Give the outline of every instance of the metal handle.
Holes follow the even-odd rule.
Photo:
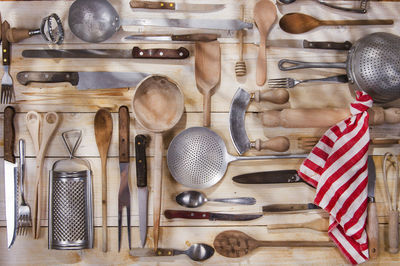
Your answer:
[[[82,138],[82,131],[80,130],[68,130],[70,131],[66,131],[61,134],[63,141],[64,144],[69,153],[70,157],[70,159],[75,158],[74,154],[81,142]],[[78,135],[78,138],[75,143],[72,149],[71,148],[71,147],[67,141],[68,135],[72,134],[74,133]]]
[[[346,69],[347,65],[346,63],[330,63],[310,62],[305,62],[287,59],[283,59],[278,62],[278,66],[280,70],[285,71],[293,70],[297,69],[314,68],[333,68]],[[284,64],[288,64],[291,66],[284,66]]]
[[[301,80],[300,83],[306,83],[321,82],[325,82],[342,83],[346,83],[348,82],[348,78],[347,75],[336,75],[338,76],[333,76],[325,78],[317,79],[315,79]]]
[[[24,184],[25,166],[25,143],[24,139],[20,139],[19,142],[19,148],[20,162],[19,166],[20,182],[21,200],[21,205],[25,205],[24,190]]]
[[[317,2],[328,7],[344,11],[358,13],[364,14],[367,13],[366,5],[361,2],[360,7],[361,8],[347,8],[338,6],[324,2],[324,0],[316,0],[316,2]]]
[[[225,203],[229,203],[245,205],[253,205],[256,203],[256,199],[252,197],[239,197],[237,198],[224,198],[212,199],[208,199],[208,201],[221,202]]]

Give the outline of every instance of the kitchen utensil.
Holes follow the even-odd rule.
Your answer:
[[[247,135],[245,125],[245,114],[248,106],[251,100],[255,100],[256,102],[265,101],[265,100],[280,104],[287,102],[289,98],[288,90],[282,89],[258,91],[250,93],[239,87],[232,100],[229,116],[230,132],[231,138],[237,152],[241,155],[252,148],[257,150],[268,149],[280,152],[286,151],[290,148],[290,143],[288,138],[281,136],[270,138],[265,141],[258,139],[254,141],[250,141]]]
[[[147,233],[147,229],[148,201],[147,174],[146,149],[147,140],[146,136],[142,135],[137,135],[135,138],[136,163],[136,169],[138,198],[139,220],[140,238],[142,249],[145,245]]]
[[[223,177],[230,162],[241,160],[255,160],[274,159],[297,158],[303,158],[307,155],[276,155],[248,157],[241,156],[237,157],[233,156],[228,153],[224,142],[220,136],[210,129],[203,127],[191,127],[178,134],[172,141],[169,146],[167,154],[167,163],[171,174],[177,182],[188,187],[200,189],[209,187],[217,183]]]
[[[185,254],[191,259],[195,261],[203,261],[213,256],[214,252],[214,248],[206,244],[193,244],[186,251],[174,249],[158,249],[156,250],[152,249],[148,249],[136,248],[131,250],[130,253],[131,256],[137,257],[170,256]]]
[[[348,81],[347,75],[339,75],[337,76],[333,76],[325,78],[315,79],[300,80],[296,80],[292,78],[285,78],[269,79],[268,82],[268,86],[272,88],[292,88],[301,83],[331,82],[334,83],[347,83]]]
[[[200,41],[204,42],[213,41],[217,40],[219,38],[223,38],[234,37],[233,32],[227,31],[223,31],[224,34],[202,33],[175,35],[151,34],[142,35],[144,34],[132,35],[128,36],[123,39],[128,40],[133,40],[138,41],[136,40],[150,41],[154,42],[155,41],[176,41],[191,42]]]
[[[15,109],[11,106],[7,106],[4,110],[4,122],[3,126],[4,146],[4,178],[5,200],[6,219],[7,231],[7,246],[9,250],[15,241],[17,228],[17,203],[18,199],[17,188],[17,181],[18,177],[17,170],[17,164],[13,153],[14,149],[15,133],[14,123]]]
[[[385,197],[388,207],[389,205],[388,212],[389,221],[388,223],[389,253],[395,254],[399,252],[399,214],[398,205],[397,201],[398,197],[399,173],[399,162],[396,156],[390,153],[385,153],[383,161],[383,178],[385,190]],[[393,166],[395,170],[394,191],[392,198],[390,194],[387,176],[387,169]],[[389,166],[388,166],[387,162],[390,162]]]
[[[130,209],[130,205],[131,197],[130,199],[129,178],[129,170],[130,158],[129,154],[130,144],[129,132],[130,124],[129,110],[127,106],[120,106],[119,111],[119,157],[120,179],[120,184],[118,196],[118,251],[120,251],[121,242],[122,224],[122,211],[124,207],[126,207],[127,215],[127,225],[128,239],[129,249],[131,249],[130,219],[131,217]]]
[[[182,2],[163,2],[143,1],[139,1],[131,0],[130,3],[131,8],[136,9],[162,10],[170,10],[186,12],[214,12],[222,9],[226,6],[223,4],[190,4]]]
[[[240,30],[238,33],[239,37],[239,61],[236,62],[235,67],[235,72],[237,77],[243,76],[246,75],[247,70],[246,69],[246,64],[244,60],[243,59],[243,44],[244,34],[244,30]],[[241,19],[244,20],[244,7],[245,6],[241,5]]]
[[[329,228],[329,219],[325,218],[318,218],[320,219],[315,219],[311,221],[302,223],[279,224],[273,224],[267,225],[268,230],[280,229],[297,228],[306,228],[314,230],[323,232],[327,232]]]
[[[189,57],[189,52],[186,48],[182,47],[175,49],[166,49],[162,48],[148,49],[141,49],[135,46],[132,50],[124,49],[47,49],[25,50],[22,52],[22,56],[28,58],[115,58],[124,59],[128,58],[141,59],[184,59]]]
[[[320,207],[312,203],[308,203],[306,204],[274,204],[266,205],[262,207],[263,212],[267,213],[270,212],[296,212],[300,211],[317,210],[321,209]]]
[[[77,87],[78,90],[95,89],[118,88],[134,87],[149,74],[140,72],[58,72],[36,71],[24,71],[17,73],[17,77],[19,83],[23,85],[27,85],[33,82],[44,83],[49,83],[68,82],[72,85]]]
[[[319,3],[326,6],[343,11],[351,12],[356,13],[360,13],[362,14],[367,13],[367,4],[369,0],[361,0],[360,3],[360,7],[358,8],[348,8],[340,6],[337,6],[326,2],[322,0],[315,0],[315,2]],[[290,4],[296,1],[297,0],[277,0],[277,3],[280,4]]]
[[[302,137],[298,138],[298,147],[299,149],[308,150],[312,150],[313,147],[317,144],[320,139],[320,137]],[[371,139],[370,144],[375,145],[387,145],[400,144],[400,139]]]
[[[258,241],[244,233],[240,231],[234,230],[229,230],[221,233],[217,235],[214,241],[214,247],[217,252],[221,255],[226,257],[235,258],[241,257],[246,255],[255,249],[261,247],[335,247],[335,243],[328,241]]]
[[[49,208],[48,215],[48,249],[71,250],[93,248],[94,229],[93,218],[93,199],[92,176],[91,167],[89,161],[75,156],[75,153],[78,148],[82,138],[82,131],[78,130],[69,130],[61,134],[64,144],[69,154],[69,158],[58,160],[53,164],[49,177],[49,187],[48,204]],[[74,145],[69,144],[68,139],[76,136]]]
[[[334,42],[314,42],[305,40],[283,39],[278,39],[276,40],[268,40],[266,44],[268,48],[269,47],[288,48],[299,48],[318,49],[339,50],[348,50],[352,47],[352,43],[348,41],[342,42],[344,43]],[[259,45],[259,42],[254,44]]]
[[[22,29],[12,28],[7,31],[7,40],[12,43],[19,42],[32,36],[41,35],[44,40],[52,44],[61,44],[64,39],[64,31],[61,20],[57,14],[54,13],[44,18],[43,18],[39,29],[31,29],[33,30],[26,29]],[[57,27],[54,29],[54,22]]]
[[[350,110],[347,108],[331,108],[327,109],[312,108],[308,109],[283,109],[279,111],[274,110],[270,110],[260,113],[260,118],[265,127],[279,127],[279,126],[287,128],[319,128],[330,127],[351,116]],[[400,108],[392,108],[384,109],[380,107],[373,107],[368,110],[369,116],[369,125],[378,125],[386,123],[394,124],[396,123],[400,123]]]
[[[277,171],[269,171],[250,173],[234,176],[232,179],[234,182],[242,184],[265,184],[288,183],[303,183],[308,184],[298,175],[297,170],[279,170]]]
[[[139,26],[150,26],[173,27],[196,28],[230,30],[238,30],[244,28],[252,28],[252,24],[243,22],[238,20],[234,20],[190,19],[168,19],[162,18],[142,19],[120,19],[119,15],[112,5],[106,0],[76,0],[71,6],[69,10],[68,20],[69,26],[74,35],[83,40],[89,42],[95,42],[95,43],[104,41],[111,37],[114,33],[118,31],[121,26],[130,26],[134,25]]]
[[[110,113],[107,109],[102,108],[97,111],[94,121],[94,126],[96,142],[99,152],[101,160],[102,172],[102,248],[103,252],[107,252],[107,157],[108,151],[110,144],[112,135],[113,127],[112,117]]]
[[[203,126],[210,126],[211,120],[211,96],[215,93],[216,87],[220,83],[221,67],[221,57],[220,44],[217,40],[212,42],[196,42],[195,47],[195,71],[196,85],[201,94],[203,94]]]
[[[369,251],[369,255],[370,259],[376,259],[378,255],[379,235],[379,225],[378,221],[376,205],[375,200],[375,189],[376,173],[375,164],[371,155],[369,155],[368,158],[368,206],[367,229],[368,243]]]
[[[1,26],[2,30],[1,29],[2,39],[1,37],[2,43],[2,55],[3,69],[4,71],[2,79],[1,92],[1,96],[0,94],[1,99],[0,103],[3,104],[8,104],[11,102],[14,95],[13,82],[12,78],[9,73],[10,69],[11,59],[11,45],[8,41],[6,37],[6,32],[9,30],[10,26],[8,22],[4,21]],[[1,19],[0,22],[1,24]]]
[[[258,55],[256,69],[256,85],[261,86],[265,84],[267,70],[266,65],[266,48],[265,50],[266,44],[267,36],[272,26],[276,19],[277,13],[275,6],[271,1],[267,0],[260,0],[255,4],[253,12],[254,20],[259,32],[260,36],[260,43],[258,51]]]
[[[137,86],[133,96],[133,112],[138,123],[145,129],[155,134],[154,140],[155,146],[155,154],[153,172],[153,189],[154,193],[153,208],[153,227],[154,249],[158,248],[159,229],[161,208],[162,169],[163,149],[164,151],[162,133],[174,127],[180,121],[184,108],[184,99],[183,94],[177,84],[168,78],[163,76],[154,75],[146,78]]]
[[[256,203],[256,199],[251,197],[247,197],[225,198],[219,198],[211,199],[206,197],[206,195],[201,192],[197,191],[185,191],[176,196],[176,202],[182,206],[190,208],[194,208],[202,206],[205,203],[209,201],[228,203],[236,204],[249,205],[253,205]]]
[[[299,13],[291,13],[283,15],[279,22],[281,29],[288,33],[299,34],[307,32],[316,28],[320,26],[332,26],[347,25],[345,26],[352,25],[391,25],[394,23],[393,20],[388,19],[384,20],[377,20],[379,19],[371,20],[319,20],[311,16],[305,14]]]
[[[59,117],[57,113],[53,112],[48,112],[44,115],[44,119],[42,119],[41,115],[35,111],[31,111],[26,114],[26,124],[27,128],[32,140],[36,154],[36,178],[34,184],[35,189],[34,196],[34,201],[32,217],[32,225],[33,235],[35,239],[39,239],[40,229],[40,224],[42,212],[41,210],[42,208],[42,181],[43,165],[49,142],[51,141],[52,137],[58,126],[59,122]]]
[[[190,211],[172,210],[167,210],[164,212],[164,216],[168,219],[180,218],[187,219],[207,219],[211,221],[215,221],[219,220],[224,221],[248,221],[253,220],[259,218],[263,216],[262,214],[230,214],[222,213],[200,212]]]
[[[27,228],[32,226],[31,211],[30,206],[26,203],[25,199],[24,188],[25,166],[25,142],[22,138],[19,141],[19,153],[20,157],[19,170],[19,175],[20,179],[19,181],[20,187],[21,203],[18,208],[18,229],[17,234],[21,235],[25,235],[27,232]]]

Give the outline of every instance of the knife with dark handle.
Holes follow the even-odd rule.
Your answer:
[[[124,37],[125,40],[137,40],[158,41],[177,41],[188,42],[201,41],[205,42],[214,41],[221,37],[221,34],[205,33],[196,33],[194,34],[172,35],[132,35]]]
[[[234,182],[242,184],[271,184],[300,183],[304,183],[308,185],[312,186],[306,182],[298,175],[297,170],[279,170],[277,171],[269,171],[250,173],[239,175],[232,178]]]
[[[263,212],[286,212],[301,211],[310,210],[321,209],[320,207],[312,203],[307,203],[309,204],[275,204],[267,205],[262,207]]]
[[[348,50],[352,47],[352,43],[348,41],[343,42],[313,41],[304,40],[288,39],[278,39],[276,40],[268,40],[266,46],[267,44],[267,47],[290,48],[300,48],[317,49],[340,50]],[[258,42],[257,45],[259,45]]]
[[[229,214],[219,213],[203,212],[191,211],[171,210],[167,210],[163,213],[167,219],[181,218],[186,219],[207,219],[211,221],[221,220],[222,221],[246,221],[253,220],[259,218],[263,216],[262,214]]]
[[[17,79],[19,83],[23,85],[27,85],[32,82],[45,83],[51,83],[68,82],[72,85],[74,86],[78,85],[79,80],[79,76],[78,72],[64,72],[42,71],[44,72],[36,71],[25,71],[17,73]]]
[[[376,259],[378,255],[378,251],[379,247],[378,245],[379,241],[379,228],[375,198],[374,196],[375,192],[376,170],[374,161],[372,156],[368,156],[368,204],[367,227],[367,231],[369,251],[369,255],[371,259]]]

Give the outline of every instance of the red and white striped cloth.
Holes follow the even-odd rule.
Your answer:
[[[330,237],[352,264],[359,264],[369,259],[366,229],[368,169],[367,164],[367,153],[370,139],[368,123],[369,116],[367,111],[372,105],[372,99],[367,93],[357,91],[356,101],[352,103],[350,108],[352,116],[330,128],[320,140],[300,167],[299,174],[304,180],[316,188],[314,203],[330,213],[330,217],[328,233]]]

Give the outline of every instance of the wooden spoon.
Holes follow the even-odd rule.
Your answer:
[[[203,126],[207,127],[210,126],[211,104],[211,97],[215,92],[216,87],[220,81],[221,69],[221,59],[220,44],[217,40],[212,42],[196,42],[195,49],[195,72],[196,84],[198,89],[203,96]]]
[[[214,241],[214,247],[217,252],[221,255],[226,257],[235,258],[241,257],[246,255],[255,249],[259,247],[335,247],[335,243],[328,241],[259,241],[252,238],[244,233],[240,231],[234,230],[229,230],[218,234]]]
[[[95,134],[96,142],[99,152],[101,160],[102,172],[102,232],[103,236],[102,241],[102,248],[103,252],[107,252],[107,166],[107,156],[112,134],[113,128],[113,123],[111,115],[109,111],[103,108],[98,110],[95,116],[94,125]]]
[[[266,78],[266,73],[267,69],[266,64],[266,39],[272,25],[276,19],[277,13],[275,6],[271,1],[267,0],[261,0],[256,3],[253,10],[254,20],[256,25],[258,29],[260,36],[260,42],[258,54],[256,73],[256,85],[261,86],[265,84]]]
[[[305,14],[299,13],[290,13],[285,15],[280,19],[279,24],[282,30],[289,33],[298,34],[304,33],[309,31],[320,26],[327,26],[350,25],[392,25],[394,20],[319,20],[311,16]]]

